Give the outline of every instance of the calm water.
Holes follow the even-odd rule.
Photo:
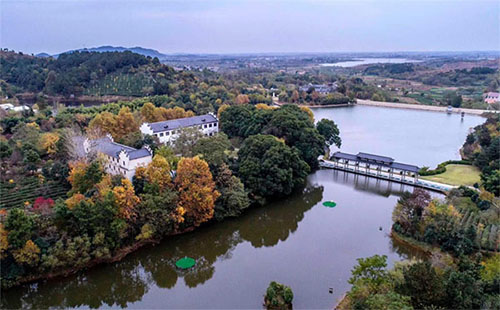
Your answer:
[[[328,67],[332,67],[334,66],[347,68],[348,67],[352,67],[360,65],[372,64],[385,63],[406,63],[419,62],[419,60],[415,60],[402,58],[362,58],[362,59],[351,61],[346,61],[334,63],[327,63],[321,64],[321,66]]]
[[[72,277],[23,286],[2,293],[2,308],[92,307],[171,308],[261,308],[264,293],[270,281],[275,280],[291,286],[295,294],[294,304],[295,308],[331,308],[349,287],[347,281],[357,258],[380,254],[388,255],[390,263],[408,257],[418,255],[393,242],[387,235],[390,229],[392,209],[400,194],[411,188],[341,172],[322,170],[309,176],[306,188],[293,196],[265,207],[249,210],[243,217],[204,227],[195,232],[167,239],[159,245],[139,250],[118,263],[102,266]],[[316,118],[331,118],[340,124],[346,151],[363,151],[380,153],[413,163],[433,165],[449,158],[455,158],[469,128],[484,121],[477,117],[468,117],[462,122],[459,117],[437,113],[363,107],[315,110]],[[186,272],[175,270],[174,261],[184,256],[191,256],[197,260],[196,267]],[[321,202],[332,199],[338,205],[334,208],[322,207]],[[333,294],[328,293],[329,288],[333,288]]]

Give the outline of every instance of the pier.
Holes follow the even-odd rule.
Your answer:
[[[445,193],[456,187],[450,185],[419,179],[419,166],[397,162],[392,157],[383,156],[361,152],[357,154],[352,154],[340,152],[335,152],[328,160],[320,155],[319,162],[320,167],[330,169],[334,169],[385,180],[398,183],[419,187],[438,192]]]

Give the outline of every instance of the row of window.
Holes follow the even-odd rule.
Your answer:
[[[160,132],[159,134],[155,134],[155,136],[160,137],[167,136],[171,135],[178,134],[182,131],[179,129],[177,130],[168,131],[164,132]],[[196,126],[199,128],[197,129],[217,127],[217,123],[209,123],[211,124],[207,124]]]

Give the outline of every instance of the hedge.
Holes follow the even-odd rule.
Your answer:
[[[471,165],[472,165],[472,162],[467,160],[449,160],[439,164],[436,169],[429,169],[429,167],[424,167],[419,170],[419,175],[423,176],[427,176],[440,174],[446,172],[446,165],[452,164]]]

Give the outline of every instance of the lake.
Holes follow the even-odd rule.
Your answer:
[[[333,63],[326,63],[320,64],[320,66],[327,67],[345,67],[343,68],[354,67],[360,65],[372,64],[387,63],[395,64],[420,62],[420,60],[401,58],[363,58],[349,61],[344,61]]]
[[[422,256],[394,242],[389,237],[392,210],[399,196],[410,187],[332,170],[319,170],[309,176],[306,187],[287,198],[263,207],[251,209],[241,217],[206,226],[194,232],[166,239],[161,244],[141,249],[120,262],[101,266],[71,277],[22,286],[1,293],[2,308],[90,307],[173,308],[261,308],[265,291],[270,281],[279,281],[292,287],[295,297],[293,307],[331,309],[349,287],[347,281],[357,258],[379,254],[387,255],[390,263],[410,257]],[[339,124],[343,141],[342,150],[348,152],[371,152],[393,157],[399,161],[420,165],[434,166],[447,159],[459,158],[458,150],[463,143],[469,129],[485,121],[478,116],[466,116],[462,121],[459,115],[422,111],[414,111],[361,106],[354,107],[314,109],[316,119],[329,118]],[[175,260],[188,255],[196,259],[197,265],[189,271],[180,271],[175,268]],[[324,207],[321,203],[330,199],[338,204],[335,208]],[[329,288],[333,288],[333,294],[329,294]]]

